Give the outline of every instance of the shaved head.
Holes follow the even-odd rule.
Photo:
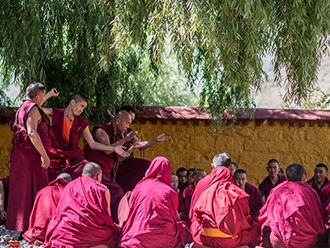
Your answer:
[[[303,177],[307,175],[305,168],[301,165],[296,163],[292,163],[294,164],[289,165],[286,170],[287,177],[289,181],[303,181]]]
[[[193,173],[193,175],[196,175],[197,176],[201,174],[206,174],[205,170],[201,169],[195,169]]]
[[[125,133],[125,131],[129,128],[129,124],[130,126],[132,120],[131,116],[127,111],[121,110],[114,116],[114,126],[115,132]]]
[[[68,182],[71,182],[72,180],[72,178],[70,174],[66,173],[62,173],[58,175],[57,178],[62,178]]]
[[[219,153],[215,155],[213,159],[213,164],[215,167],[224,166],[228,168],[230,166],[231,160],[231,159],[227,153]]]
[[[84,166],[82,175],[85,176],[86,176],[96,179],[97,175],[101,174],[102,172],[102,171],[101,167],[97,164],[93,162],[90,162],[88,163]]]
[[[70,99],[70,101],[73,100],[78,103],[79,102],[86,102],[87,104],[87,100],[86,97],[81,94],[77,93],[73,95],[72,95]]]
[[[43,84],[36,82],[37,83],[33,83],[28,86],[26,90],[26,97],[31,98],[29,99],[33,99],[36,96],[41,92],[44,92],[45,90],[45,88]]]
[[[131,117],[130,115],[127,111],[123,110],[120,110],[114,117],[115,122],[118,118],[121,122],[122,121],[128,119],[132,118]]]

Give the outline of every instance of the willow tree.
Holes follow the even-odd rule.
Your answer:
[[[113,109],[124,102],[137,105],[142,104],[149,91],[145,91],[162,71],[166,45],[170,40],[171,52],[176,58],[180,70],[184,72],[187,84],[192,88],[197,82],[203,86],[200,95],[200,106],[209,106],[213,115],[218,118],[226,109],[231,110],[254,107],[250,90],[257,89],[265,82],[266,76],[262,68],[262,59],[267,52],[275,55],[274,66],[277,83],[281,78],[281,69],[285,71],[285,82],[283,86],[288,90],[284,100],[298,102],[306,98],[316,81],[320,58],[327,47],[327,36],[330,29],[330,19],[328,15],[330,8],[330,1],[318,0],[297,0],[293,1],[277,0],[233,0],[229,1],[209,0],[154,1],[68,0],[45,1],[39,0],[5,0],[0,2],[0,53],[4,77],[7,83],[13,74],[15,80],[25,86],[32,81],[41,81],[49,88],[54,86],[67,93],[80,92],[89,98],[94,111],[102,118],[105,108]],[[54,104],[65,104],[68,94],[63,94]],[[163,92],[164,96],[173,92]]]

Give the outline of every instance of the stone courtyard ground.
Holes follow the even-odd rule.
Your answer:
[[[6,247],[12,247],[9,243],[10,241],[14,241],[18,239],[20,235],[20,232],[12,231],[6,229],[4,225],[1,225],[0,228],[0,246],[1,248]],[[20,240],[20,245],[16,247],[25,248],[40,248],[44,246],[40,246],[30,245],[27,241],[23,240],[21,242]]]

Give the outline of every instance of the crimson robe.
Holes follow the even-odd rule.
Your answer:
[[[77,178],[82,174],[82,170],[84,166],[88,161],[83,157],[84,154],[82,150],[78,145],[79,138],[83,136],[83,131],[89,124],[87,120],[80,116],[75,118],[72,124],[70,132],[70,141],[69,143],[64,139],[63,134],[63,122],[65,117],[64,112],[65,109],[52,108],[52,120],[50,132],[51,146],[50,154],[51,164],[48,170],[49,176],[49,180],[53,180],[60,174],[64,172],[69,173],[73,179]]]
[[[314,176],[306,182],[308,184],[317,192],[319,196],[321,196],[321,192],[322,190],[329,182],[328,178],[325,178],[325,180],[323,184],[320,189],[318,188],[316,183],[315,182]],[[325,193],[324,192],[323,198],[325,197]],[[328,186],[326,190],[329,190]]]
[[[46,232],[49,223],[51,219],[55,214],[57,206],[63,191],[65,187],[68,183],[64,178],[58,178],[53,181],[49,183],[49,185],[44,188],[37,193],[34,205],[30,217],[29,228],[23,235],[24,239],[31,244],[40,245],[44,244]]]
[[[321,190],[320,195],[321,204],[325,204],[330,198],[330,183],[328,182],[327,184],[323,186]]]
[[[182,223],[178,223],[177,218],[178,197],[177,192],[171,187],[171,170],[169,161],[163,157],[157,157],[152,162],[149,170],[145,178],[138,183],[133,191],[130,203],[130,208],[128,218],[122,230],[122,235],[120,247],[139,248],[147,247],[160,248],[168,247],[173,248],[184,246],[189,240],[188,230]]]
[[[259,186],[259,189],[263,198],[264,196],[266,201],[267,199],[272,188],[273,188],[283,182],[286,181],[286,178],[282,176],[279,176],[278,180],[275,184],[275,185],[272,183],[269,177],[268,175],[261,183]]]
[[[88,144],[84,148],[84,157],[89,161],[94,162],[100,165],[102,169],[102,181],[101,183],[106,185],[110,191],[111,195],[111,216],[114,221],[118,224],[118,206],[121,199],[124,195],[124,193],[120,186],[115,182],[111,174],[110,174],[112,170],[114,163],[116,159],[116,154],[111,152],[108,156],[102,151],[92,149]],[[110,143],[114,143],[114,130],[111,123],[109,124],[93,126],[92,135],[95,141],[99,142],[96,136],[96,132],[99,128],[105,131],[109,137]]]
[[[63,248],[61,247],[72,248],[76,247],[85,248],[103,244],[107,244],[114,247],[118,232],[118,227],[113,221],[108,211],[108,204],[106,198],[106,186],[87,176],[82,176],[69,183],[65,188],[58,204],[55,215],[50,222],[47,231],[44,246],[46,248]]]
[[[249,195],[237,186],[230,170],[223,165],[212,170],[210,175],[208,184],[204,191],[201,193],[199,198],[193,206],[193,213],[195,220],[191,227],[191,232],[194,242],[201,245],[205,245],[211,247],[221,247],[225,248],[236,247],[242,245],[256,244],[258,238],[260,233],[260,227],[257,223],[253,222],[249,212]]]
[[[49,118],[38,105],[29,99],[25,99],[17,111],[11,127],[11,129],[14,133],[12,140],[13,147],[11,153],[11,164],[9,172],[10,176],[9,187],[8,208],[6,226],[7,229],[14,230],[22,232],[27,230],[29,225],[29,218],[33,205],[35,197],[38,191],[48,185],[48,179],[47,170],[42,167],[41,156],[31,142],[27,132],[26,122],[30,111],[35,106],[37,107],[41,115],[41,121],[36,128],[46,152],[48,152],[50,148],[49,129]]]
[[[188,214],[190,209],[191,201],[195,188],[195,185],[194,184],[190,184],[189,186],[185,188],[182,195],[184,199],[184,203],[185,207],[184,212],[186,212]]]
[[[250,210],[250,214],[253,220],[254,220],[259,216],[259,212],[263,205],[264,204],[261,193],[257,187],[251,184],[247,183],[245,185],[245,191],[250,197],[249,204]]]
[[[7,212],[8,201],[9,189],[8,191],[9,185],[9,176],[8,176],[4,178],[1,178],[1,181],[3,185],[4,193],[4,211]],[[0,219],[0,225],[2,225],[6,223],[6,221]]]
[[[263,240],[265,248],[275,244],[287,247],[296,247],[307,248],[312,246],[324,232],[324,228],[321,205],[318,194],[307,184],[302,182],[296,182],[286,181],[274,188],[271,193],[265,204],[260,211],[258,222],[263,225],[264,223],[264,235]],[[269,227],[269,232],[265,231],[265,227]]]

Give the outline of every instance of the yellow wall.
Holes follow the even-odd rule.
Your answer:
[[[266,168],[266,164],[269,159],[274,158],[279,161],[283,169],[291,163],[295,162],[303,164],[307,169],[308,177],[311,177],[313,173],[313,167],[318,163],[322,163],[329,164],[330,156],[329,149],[330,129],[327,125],[321,128],[316,124],[313,128],[308,125],[301,127],[296,124],[292,127],[287,123],[282,127],[278,121],[273,127],[266,122],[259,126],[252,122],[245,126],[241,124],[232,128],[228,125],[222,131],[214,132],[212,124],[208,126],[202,121],[197,127],[192,121],[185,125],[180,121],[175,125],[170,122],[164,125],[160,122],[153,124],[148,121],[146,124],[137,123],[131,126],[133,129],[139,131],[138,137],[143,140],[151,140],[161,133],[169,134],[173,137],[170,141],[157,144],[145,151],[145,157],[151,160],[157,156],[166,156],[171,162],[173,171],[182,166],[189,168],[203,168],[209,173],[211,169],[210,164],[214,155],[219,152],[227,152],[239,166],[247,171],[248,175],[248,180],[252,183],[259,184],[267,174]],[[2,177],[8,174],[6,163],[9,159],[10,155],[12,133],[8,125],[0,124],[0,176]],[[140,152],[136,152],[134,156],[141,157]]]

